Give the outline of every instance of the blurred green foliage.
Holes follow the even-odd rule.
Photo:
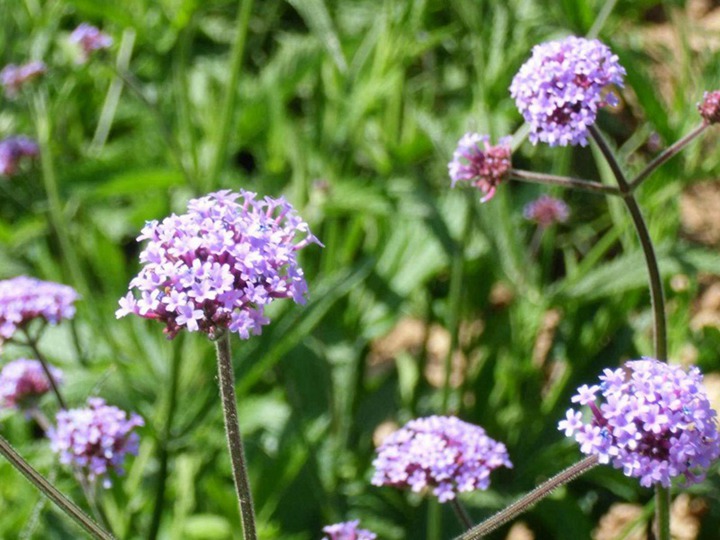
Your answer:
[[[44,80],[15,100],[1,100],[0,135],[36,134],[37,125],[49,124],[52,162],[0,181],[0,276],[25,274],[75,285],[83,294],[75,322],[49,330],[40,346],[66,373],[66,395],[77,406],[93,393],[146,418],[140,453],[101,500],[119,538],[149,538],[157,515],[158,539],[240,539],[240,527],[223,432],[212,345],[192,334],[167,343],[158,324],[112,315],[138,265],[136,236],[145,221],[184,211],[187,199],[223,187],[289,197],[326,247],[303,250],[302,260],[311,290],[307,306],[275,305],[263,336],[233,343],[240,409],[262,538],[317,539],[324,524],[355,518],[384,539],[449,538],[461,532],[449,508],[438,508],[422,496],[370,486],[373,434],[380,424],[448,411],[485,427],[491,436],[507,443],[515,469],[495,473],[490,491],[462,497],[478,522],[579,457],[579,450],[556,429],[575,387],[627,359],[651,353],[651,317],[644,265],[630,221],[620,201],[578,192],[560,192],[574,212],[568,224],[546,232],[532,250],[534,228],[522,219],[523,205],[548,189],[510,183],[490,202],[480,206],[477,194],[449,188],[446,165],[458,139],[467,129],[488,133],[495,139],[518,129],[522,121],[508,95],[509,82],[536,42],[593,30],[617,52],[628,74],[622,109],[599,118],[633,172],[699,122],[694,107],[705,89],[717,87],[720,63],[714,49],[690,47],[691,24],[684,1],[621,1],[600,25],[595,22],[607,2],[596,0],[265,0],[253,4],[237,84],[230,87],[233,46],[242,25],[239,3],[216,0],[129,0],[117,4],[95,0],[0,0],[0,65],[42,58],[50,68]],[[670,355],[677,359],[691,343],[705,372],[720,370],[718,329],[690,329],[690,311],[703,285],[697,275],[720,274],[718,251],[681,239],[678,201],[683,187],[720,174],[720,157],[713,133],[656,172],[638,194],[659,253],[663,277],[688,276],[685,288],[668,288]],[[540,539],[586,539],[613,501],[652,504],[651,492],[604,466],[562,489],[522,518]],[[79,531],[2,460],[0,464],[0,538],[77,538]],[[76,500],[85,503],[72,475],[57,465],[41,433],[20,415],[4,411],[0,430],[30,462]],[[551,149],[524,144],[513,157],[518,168],[612,181],[590,148]],[[112,34],[115,46],[84,65],[75,64],[66,36],[84,20]],[[432,348],[433,327],[458,348],[464,360],[459,386],[446,395],[426,373],[443,369],[444,356]],[[715,469],[693,492],[707,500],[701,538],[715,538],[720,524],[720,480]],[[390,347],[391,353],[378,352],[377,340],[410,318],[421,321],[422,335]],[[54,216],[46,190],[48,170],[56,172],[61,216]],[[659,45],[649,37],[663,26],[673,41]],[[5,346],[2,361],[28,354],[18,347]],[[75,258],[58,242],[62,226]]]

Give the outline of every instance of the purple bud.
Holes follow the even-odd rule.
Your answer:
[[[702,102],[698,104],[698,109],[703,119],[709,124],[720,123],[720,90],[717,90],[709,92],[705,92],[703,98]]]
[[[511,166],[511,156],[510,137],[503,137],[496,146],[489,145],[489,136],[468,132],[460,140],[448,168],[453,188],[458,181],[467,181],[484,193],[481,202],[486,202],[494,196],[498,185],[509,177]]]
[[[33,140],[23,136],[13,136],[0,141],[0,175],[10,176],[16,173],[20,165],[21,160],[25,158],[35,158],[39,153],[39,147]]]
[[[562,223],[566,222],[569,216],[569,208],[563,201],[543,194],[541,197],[531,202],[526,205],[523,212],[524,216],[527,220],[532,221],[542,228],[546,228],[556,223]]]
[[[325,534],[322,540],[375,540],[377,535],[367,530],[358,528],[359,524],[359,520],[353,520],[355,521],[344,522],[326,526],[322,529]]]
[[[4,88],[5,93],[7,97],[11,98],[16,96],[24,84],[34,79],[39,77],[47,71],[46,66],[42,61],[33,61],[26,64],[18,66],[13,64],[6,65],[0,73],[0,83]]]
[[[71,34],[69,38],[70,42],[79,46],[81,54],[79,60],[80,64],[87,62],[92,53],[95,51],[109,48],[113,42],[112,38],[95,27],[86,23],[81,23]]]
[[[5,407],[23,409],[35,406],[41,397],[51,389],[51,385],[39,360],[17,359],[5,365],[0,373],[0,405]],[[55,382],[62,382],[62,372],[56,367],[48,366]]]

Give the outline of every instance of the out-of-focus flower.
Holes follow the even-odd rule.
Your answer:
[[[85,63],[94,51],[110,48],[113,42],[112,38],[95,27],[86,23],[81,23],[71,34],[69,38],[70,42],[79,46],[80,50],[80,55],[79,59],[80,63]]]
[[[549,42],[534,46],[531,58],[520,69],[512,81],[510,92],[524,118],[531,126],[530,139],[535,145],[539,140],[552,146],[587,145],[587,128],[595,123],[598,109],[604,106],[618,104],[614,93],[605,91],[608,85],[614,84],[622,87],[625,71],[609,48],[599,41],[571,36],[562,40]]]
[[[322,540],[374,540],[377,538],[376,534],[364,529],[358,528],[359,524],[359,520],[355,520],[326,526],[322,529],[325,534]]]
[[[502,466],[512,467],[505,445],[489,438],[483,428],[460,420],[455,417],[431,416],[410,421],[404,427],[387,437],[378,450],[378,455],[373,463],[376,470],[372,480],[372,484],[406,488],[419,492],[429,487],[433,488],[433,493],[442,502],[454,499],[457,493],[489,488],[491,471]]]
[[[53,326],[63,319],[71,319],[75,313],[74,303],[79,296],[72,287],[51,282],[44,281],[24,276],[0,281],[0,342],[11,338],[16,331],[36,319],[40,318]]]
[[[276,298],[289,298],[303,304],[307,288],[303,273],[296,260],[296,252],[311,243],[319,243],[289,203],[282,198],[256,200],[256,194],[248,191],[237,193],[225,190],[189,202],[187,213],[147,223],[137,240],[149,240],[139,257],[143,267],[130,284],[131,291],[122,299],[115,315],[119,318],[130,313],[163,322],[168,336],[172,338],[182,329],[204,332],[213,337],[227,329],[245,339],[251,334],[258,334],[269,321],[264,315],[264,308]],[[133,295],[132,289],[138,290],[139,299]]]
[[[0,372],[0,406],[23,409],[35,406],[41,397],[51,389],[51,385],[41,364],[38,360],[18,359],[6,364]],[[52,366],[48,366],[55,382],[59,383],[62,379],[62,371]]]
[[[705,92],[702,100],[698,105],[698,109],[703,119],[710,124],[720,123],[720,90],[716,90],[709,92]]]
[[[562,223],[566,222],[569,216],[569,209],[566,203],[562,200],[545,195],[527,204],[524,208],[523,214],[526,219],[535,222],[539,227],[546,228],[556,223]]]
[[[467,181],[484,193],[481,202],[486,202],[493,197],[499,184],[508,178],[511,168],[511,137],[504,137],[500,139],[498,145],[490,145],[488,136],[476,133],[468,132],[460,140],[448,167],[452,188],[459,181]]]
[[[111,483],[109,476],[110,472],[120,475],[124,473],[123,464],[127,454],[137,455],[139,438],[134,428],[145,425],[143,419],[136,414],[129,414],[114,406],[106,405],[102,398],[90,398],[86,408],[64,410],[57,413],[57,425],[48,431],[52,450],[59,454],[60,462],[79,468],[91,482],[101,480],[104,487],[110,487]]]
[[[32,140],[23,136],[13,136],[0,141],[0,175],[10,176],[16,173],[23,158],[31,158],[36,157],[39,153],[39,146]]]
[[[47,69],[45,64],[41,61],[33,61],[26,64],[20,65],[9,64],[0,71],[0,85],[3,86],[6,96],[11,98],[16,96],[24,84],[46,73]]]
[[[704,471],[720,454],[720,438],[718,434],[716,413],[711,407],[702,384],[702,376],[698,368],[692,367],[686,372],[682,368],[651,359],[626,362],[625,369],[604,369],[600,385],[581,386],[572,401],[581,405],[588,405],[592,412],[592,419],[585,423],[581,412],[570,408],[558,427],[578,442],[582,453],[598,456],[600,463],[611,463],[627,476],[639,478],[640,484],[646,487],[656,484],[669,487],[673,478],[683,476],[689,485],[704,479]]]

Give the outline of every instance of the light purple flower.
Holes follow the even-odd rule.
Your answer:
[[[359,520],[353,520],[355,521],[344,522],[326,526],[322,529],[325,534],[322,540],[375,540],[377,535],[367,530],[358,528],[359,524]]]
[[[542,196],[526,205],[523,212],[524,216],[527,220],[535,222],[540,228],[546,228],[556,223],[562,223],[566,222],[569,216],[569,209],[566,203],[561,200],[543,194]]]
[[[511,168],[511,137],[503,137],[496,146],[490,145],[488,136],[476,133],[468,132],[460,140],[448,168],[452,188],[459,181],[467,181],[484,193],[481,202],[486,202],[493,197],[499,184],[508,178]]]
[[[709,124],[720,123],[720,90],[717,90],[709,92],[704,92],[703,99],[698,105],[698,109],[703,119]]]
[[[129,414],[114,406],[106,405],[102,398],[89,398],[87,407],[60,411],[57,415],[57,425],[48,431],[52,450],[59,454],[60,462],[79,468],[91,482],[101,480],[104,487],[110,487],[111,483],[109,476],[111,472],[120,475],[124,474],[123,465],[127,454],[137,455],[139,438],[134,428],[145,425],[143,419],[136,414]]]
[[[32,140],[23,136],[13,136],[0,141],[0,175],[10,176],[16,173],[19,167],[21,160],[25,158],[35,158],[39,153],[39,146]]]
[[[109,48],[113,42],[112,38],[95,27],[86,23],[81,23],[70,35],[69,40],[71,43],[79,45],[81,53],[79,61],[83,63],[87,62],[91,54],[95,51]]]
[[[41,397],[51,389],[51,385],[39,360],[17,359],[5,365],[0,372],[0,406],[23,409],[35,406]],[[48,366],[56,383],[62,382],[62,371],[52,366]]]
[[[33,61],[26,64],[20,65],[9,64],[0,71],[0,83],[3,87],[7,97],[11,98],[16,96],[24,84],[46,73],[47,69],[45,64],[41,61]]]
[[[587,145],[587,128],[595,123],[598,109],[607,105],[614,105],[618,102],[615,95],[606,91],[607,86],[614,84],[622,88],[625,71],[609,48],[599,41],[571,36],[562,40],[549,42],[534,46],[531,58],[520,69],[512,81],[510,92],[523,116],[531,126],[530,139],[534,145],[539,141],[547,142],[550,146]]]
[[[276,298],[289,298],[303,304],[307,288],[303,273],[296,260],[296,252],[311,243],[320,243],[286,200],[267,197],[258,201],[255,193],[244,191],[237,193],[225,190],[189,202],[187,213],[147,223],[137,240],[148,241],[139,258],[144,267],[130,283],[130,291],[121,301],[115,316],[119,318],[131,313],[163,322],[168,337],[172,338],[182,329],[203,332],[216,337],[224,328],[237,333],[244,339],[261,332],[261,327],[269,322],[264,313],[264,308]]]
[[[431,416],[410,421],[403,427],[389,436],[378,449],[378,455],[373,463],[376,470],[372,480],[373,485],[386,485],[411,489],[418,492],[430,487],[441,503],[454,499],[457,493],[489,488],[491,471],[502,466],[512,467],[505,446],[487,436],[483,428],[460,420],[455,417]]]
[[[588,404],[592,414],[591,420],[583,424],[581,412],[570,409],[557,427],[578,442],[582,453],[598,456],[600,463],[610,463],[628,476],[639,478],[641,485],[648,487],[657,483],[669,488],[673,478],[683,477],[688,485],[704,479],[704,470],[720,456],[720,442],[715,411],[711,407],[702,385],[702,376],[698,368],[692,367],[687,372],[680,367],[649,359],[626,362],[625,369],[607,370],[600,377],[601,385],[589,388],[585,385],[580,389],[577,401]],[[599,390],[599,404],[592,397],[595,388]]]
[[[64,319],[71,319],[75,313],[74,303],[79,296],[72,287],[56,283],[43,281],[24,276],[0,281],[0,342],[11,338],[16,331],[36,319],[42,319],[53,326]]]

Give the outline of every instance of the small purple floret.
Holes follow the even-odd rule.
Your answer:
[[[542,196],[526,205],[523,212],[525,218],[530,221],[535,222],[540,228],[546,228],[556,223],[565,223],[569,217],[569,209],[566,203],[561,200],[543,194]]]
[[[479,489],[484,490],[489,487],[491,471],[502,466],[512,467],[505,445],[489,438],[483,428],[460,420],[455,417],[431,416],[410,421],[402,428],[390,435],[378,449],[378,455],[373,464],[376,470],[372,480],[373,485],[385,485],[411,489],[418,492],[430,487],[441,503],[454,499],[458,493]]]
[[[51,385],[39,360],[17,359],[5,365],[0,373],[0,405],[4,407],[23,409],[35,406],[41,397],[51,389]],[[62,371],[52,366],[48,366],[56,383],[62,382]]]
[[[51,282],[47,282],[24,276],[0,281],[0,342],[11,338],[16,331],[36,319],[42,319],[53,326],[64,319],[71,319],[75,313],[74,302],[78,299],[78,295],[72,287]]]
[[[23,136],[13,136],[0,141],[0,175],[11,176],[17,172],[21,161],[25,158],[35,158],[39,153],[39,147],[33,140]]]
[[[511,166],[511,137],[503,137],[496,146],[490,145],[488,136],[476,133],[468,132],[460,140],[448,168],[452,188],[459,181],[467,181],[485,194],[480,202],[486,202],[494,196],[498,185],[509,177]]]
[[[110,48],[113,42],[112,38],[95,27],[86,23],[81,23],[70,35],[69,40],[71,43],[79,45],[81,53],[80,60],[81,63],[86,62],[94,51]]]
[[[203,332],[214,338],[226,329],[245,339],[252,334],[258,334],[269,321],[264,314],[265,307],[275,299],[288,298],[304,304],[307,287],[302,270],[296,261],[296,252],[311,243],[320,243],[286,200],[267,197],[258,201],[255,193],[244,191],[236,194],[226,189],[189,202],[187,213],[147,223],[137,240],[148,241],[139,258],[144,267],[130,283],[130,292],[120,300],[120,308],[115,312],[118,319],[130,313],[164,322],[167,336],[172,339],[181,329]]]
[[[704,92],[703,99],[698,105],[698,109],[705,122],[712,124],[720,123],[720,90],[717,90],[709,92]]]
[[[61,463],[79,468],[91,482],[101,480],[104,487],[111,487],[111,482],[109,476],[111,472],[120,475],[124,474],[123,463],[127,454],[137,455],[139,440],[138,434],[134,432],[134,428],[145,425],[143,419],[135,414],[129,414],[114,406],[106,405],[102,398],[89,398],[88,407],[60,411],[57,415],[57,425],[48,431],[52,450],[59,454]]]
[[[16,96],[24,84],[46,73],[47,69],[45,64],[41,61],[33,61],[26,64],[20,65],[9,64],[0,71],[0,83],[3,87],[7,97],[11,98]]]
[[[534,145],[539,141],[547,143],[551,146],[587,145],[588,128],[595,123],[598,109],[607,105],[617,105],[617,97],[606,90],[609,85],[623,86],[625,71],[609,48],[599,41],[571,36],[562,40],[549,42],[534,46],[531,58],[520,69],[512,81],[510,92],[523,116],[531,126],[530,139]]]
[[[573,409],[567,410],[566,417],[557,427],[578,442],[582,453],[598,456],[600,463],[611,463],[616,469],[623,469],[625,475],[641,479],[639,483],[647,488],[656,483],[668,488],[673,478],[684,477],[686,484],[694,484],[704,479],[704,472],[720,455],[720,438],[718,434],[716,413],[711,407],[702,385],[702,375],[697,367],[691,367],[687,372],[680,367],[649,359],[626,362],[625,369],[604,370],[599,387],[582,385],[573,401],[588,404],[593,416],[588,422],[583,422],[581,413]],[[597,392],[599,403],[594,399]]]
[[[358,528],[359,524],[359,520],[353,520],[355,521],[344,522],[326,526],[322,529],[325,534],[322,540],[375,540],[377,535],[367,530]]]

